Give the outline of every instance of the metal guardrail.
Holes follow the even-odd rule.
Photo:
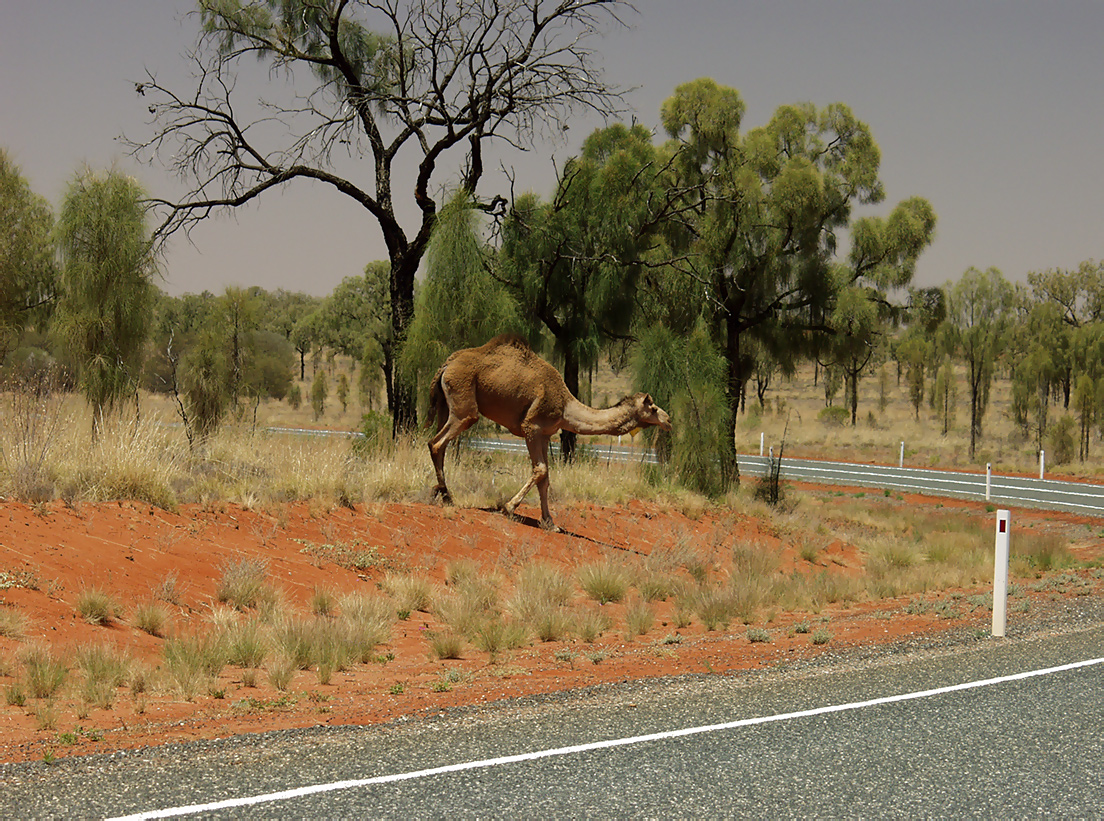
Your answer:
[[[906,491],[933,495],[986,500],[986,475],[922,469],[783,458],[781,464],[782,479]],[[1076,482],[991,475],[988,500],[992,503],[1063,510],[1084,514],[1104,516],[1104,486]],[[765,475],[770,457],[739,455],[738,460],[741,471],[754,476]]]
[[[652,464],[659,463],[654,451],[628,446],[611,444],[606,446],[589,444],[584,444],[580,446],[587,455],[599,460],[606,460],[622,462],[646,462]],[[495,439],[483,437],[474,437],[466,441],[466,446],[472,449],[493,452],[511,452],[528,453],[524,442],[516,439]],[[550,453],[558,455],[560,451],[558,442],[552,441],[550,445]]]

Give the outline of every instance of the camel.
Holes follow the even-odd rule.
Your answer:
[[[669,415],[644,392],[628,396],[611,408],[594,409],[573,397],[557,370],[533,352],[522,338],[503,334],[478,347],[459,350],[450,355],[433,380],[430,396],[431,413],[436,412],[437,432],[428,445],[438,481],[433,494],[451,505],[443,469],[447,445],[483,415],[526,441],[532,465],[532,475],[504,508],[510,516],[535,484],[540,495],[542,528],[555,529],[548,505],[549,472],[548,467],[549,440],[561,430],[590,435],[634,433],[647,425],[671,430]]]

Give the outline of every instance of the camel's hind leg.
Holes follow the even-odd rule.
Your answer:
[[[437,478],[437,484],[433,492],[433,498],[440,497],[445,504],[452,504],[452,499],[445,482],[444,469],[445,454],[448,444],[475,423],[479,417],[478,409],[467,406],[475,403],[458,402],[445,392],[449,403],[449,416],[428,445]]]

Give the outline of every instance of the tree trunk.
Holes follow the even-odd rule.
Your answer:
[[[412,251],[392,259],[391,284],[391,315],[394,349],[396,353],[402,349],[414,312],[414,281],[418,263]],[[393,424],[393,436],[414,431],[417,426],[416,389],[397,366],[397,357],[392,362],[392,383],[388,398]]]
[[[729,311],[726,318],[726,347],[725,354],[727,362],[726,395],[729,411],[729,417],[726,429],[728,435],[724,439],[724,450],[719,454],[722,464],[722,475],[731,476],[731,483],[738,487],[740,478],[735,443],[735,431],[740,403],[743,395],[744,381],[741,357],[740,335],[741,331],[734,311]]]
[[[386,343],[383,347],[384,360],[382,368],[384,373],[385,389],[387,406],[390,411],[394,406],[394,378],[393,355],[392,346]]]
[[[569,342],[564,348],[564,382],[571,394],[577,398],[579,397],[580,377],[580,372],[578,356]],[[565,463],[571,462],[575,455],[577,444],[577,435],[573,432],[561,430],[560,437],[561,457]]]
[[[859,376],[858,369],[853,366],[849,370],[849,398],[851,413],[851,421],[852,427],[856,427],[857,423],[857,414],[858,398],[857,385]]]
[[[976,441],[980,432],[979,403],[980,395],[979,370],[972,360],[970,364],[971,369],[970,376],[971,408],[970,431],[970,444],[969,455],[972,460],[976,456]]]

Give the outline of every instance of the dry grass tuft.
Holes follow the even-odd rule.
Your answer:
[[[384,575],[381,585],[383,591],[393,599],[397,610],[401,613],[411,613],[415,611],[428,612],[433,599],[434,592],[432,583],[426,576],[407,573],[389,572]]]
[[[443,660],[448,659],[461,659],[464,642],[463,636],[453,630],[447,629],[442,631],[429,631],[426,635],[429,644],[432,657]]]
[[[628,591],[632,579],[624,567],[608,559],[584,565],[578,569],[577,576],[581,588],[590,598],[602,604],[621,601]]]
[[[117,689],[129,682],[134,662],[129,653],[109,645],[99,644],[79,647],[74,656],[75,667],[82,673],[81,696],[84,703],[102,709],[110,709],[113,704]]]
[[[65,682],[69,672],[67,664],[55,655],[52,649],[44,645],[37,644],[25,649],[19,657],[24,667],[24,681],[29,697],[40,699],[49,698],[57,694]]]
[[[26,616],[17,610],[0,606],[0,637],[10,638],[16,640],[21,640],[25,638],[29,622]]]
[[[233,562],[226,562],[220,566],[221,575],[216,592],[216,600],[239,610],[259,608],[273,608],[277,603],[279,598],[275,589],[268,581],[268,561],[261,558],[244,558]]]
[[[638,636],[645,635],[652,629],[655,619],[655,613],[649,604],[641,599],[631,599],[625,607],[625,636],[628,641],[632,641]]]
[[[111,594],[99,587],[86,587],[79,592],[76,603],[77,612],[88,623],[94,625],[102,625],[107,624],[120,618],[122,614],[122,609],[118,602]]]
[[[170,619],[170,612],[166,606],[156,601],[148,601],[135,606],[131,619],[136,628],[156,637],[164,637]]]

